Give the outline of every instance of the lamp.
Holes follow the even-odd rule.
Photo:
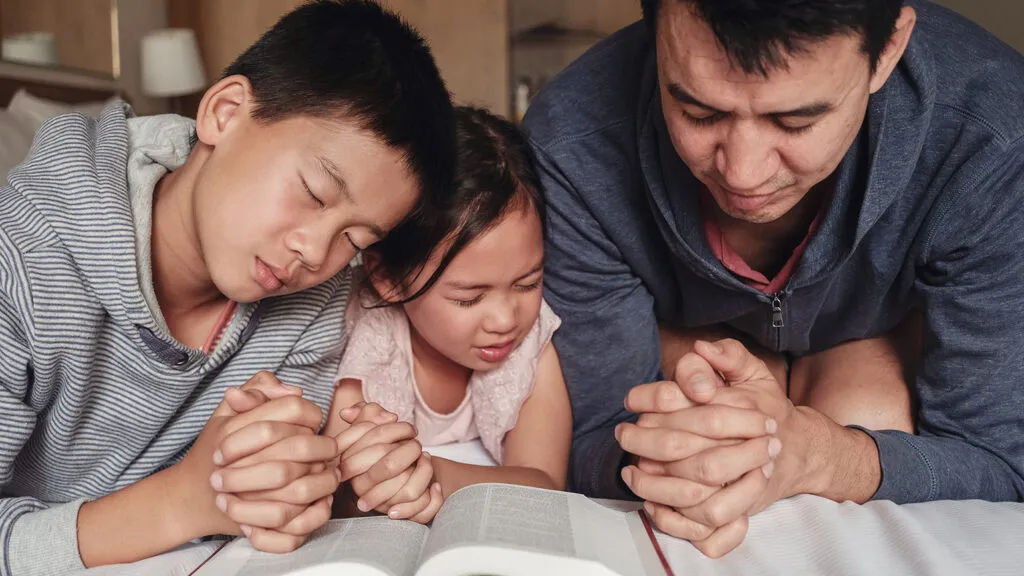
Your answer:
[[[180,97],[197,92],[205,87],[206,81],[197,41],[194,31],[190,29],[178,28],[156,30],[143,37],[141,44],[142,90],[148,96],[171,99],[172,112],[181,114]]]

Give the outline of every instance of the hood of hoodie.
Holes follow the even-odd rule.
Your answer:
[[[182,165],[188,156],[193,125],[191,121],[177,116],[134,118],[130,107],[121,101],[106,106],[98,120],[78,114],[62,117],[60,123],[48,122],[39,129],[27,159],[9,174],[9,184],[34,207],[54,232],[75,263],[81,278],[116,322],[149,328],[155,333],[168,333],[153,290],[150,251],[153,191],[156,184],[164,174]]]

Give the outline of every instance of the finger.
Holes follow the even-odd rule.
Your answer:
[[[385,424],[391,422],[397,421],[398,415],[385,410],[377,404],[368,404],[364,402],[360,402],[344,409],[339,412],[339,416],[346,422],[350,424],[361,422],[372,422],[378,424]],[[364,410],[369,410],[365,413],[364,414]]]
[[[413,438],[397,444],[375,444],[357,453],[343,458],[340,465],[343,481],[350,479],[368,472],[383,460],[383,464],[377,468],[370,479],[371,483],[380,483],[399,474],[414,463],[422,451],[422,446]],[[399,451],[392,455],[391,451]]]
[[[749,351],[739,341],[732,339],[724,339],[713,343],[698,341],[694,346],[694,351],[700,355],[713,369],[721,373],[730,384],[755,381],[769,381],[777,386],[775,379],[765,363]]]
[[[648,474],[661,475],[666,475],[667,473],[664,463],[644,458],[638,458],[636,464],[639,469]]]
[[[338,446],[334,438],[310,434],[306,428],[296,427],[307,432],[288,436],[258,451],[249,450],[250,455],[236,460],[230,466],[235,467],[250,466],[263,461],[279,460],[308,463],[329,461],[339,456]],[[229,437],[222,442],[221,451],[225,454],[235,453],[236,447],[226,443],[233,438]],[[244,441],[239,438],[239,443]]]
[[[254,549],[264,552],[275,554],[284,554],[296,550],[306,542],[308,535],[304,536],[296,536],[282,533],[278,531],[255,527],[243,526],[243,531],[247,536]]]
[[[717,445],[719,441],[689,432],[664,427],[654,428],[645,428],[629,423],[620,423],[615,430],[615,436],[624,450],[638,456],[663,462],[678,460],[682,459]]]
[[[305,510],[309,506],[270,501],[246,501],[233,494],[221,493],[216,496],[216,505],[226,516],[239,525],[247,525],[254,528],[259,527],[264,528],[277,529],[285,525]]]
[[[696,506],[678,509],[680,513],[697,522],[715,528],[719,528],[747,514],[763,496],[767,481],[764,472],[759,468],[743,475],[740,479],[720,490]]]
[[[338,452],[343,455],[347,451],[360,439],[367,433],[379,426],[369,422],[363,422],[352,425],[335,436],[335,440],[338,448]]]
[[[413,468],[413,472],[411,476],[402,488],[388,499],[386,503],[390,506],[414,501],[426,494],[433,479],[433,470],[429,454],[421,451],[420,455]]]
[[[687,479],[649,474],[635,466],[628,466],[622,469],[622,478],[633,493],[645,500],[676,508],[688,508],[700,504],[719,491],[722,487],[704,485]]]
[[[219,492],[235,493],[262,490],[272,490],[284,487],[309,473],[309,464],[303,463],[283,461],[269,461],[250,466],[239,468],[221,468],[212,473],[210,479],[211,486]]]
[[[277,501],[292,504],[308,505],[322,498],[335,494],[340,484],[340,473],[335,467],[302,476],[278,489],[242,492],[234,494],[245,500],[250,501],[260,500]]]
[[[361,494],[356,503],[357,508],[361,511],[365,512],[371,510],[387,513],[387,507],[383,505],[403,487],[407,483],[413,472],[414,471],[410,468],[396,476],[380,483],[367,484],[371,486],[370,489]]]
[[[743,516],[716,530],[706,539],[691,542],[697,549],[710,558],[720,558],[741,544],[749,528],[749,518]]]
[[[291,437],[300,436],[313,436],[314,432],[307,427],[285,422],[269,420],[254,422],[230,432],[219,443],[213,455],[215,464],[225,466],[269,448],[279,442]]]
[[[431,503],[431,490],[429,488],[423,492],[419,498],[413,501],[399,504],[390,507],[387,513],[389,518],[394,519],[409,519],[423,512]]]
[[[375,463],[366,473],[369,479],[375,482],[381,482],[394,477],[415,464],[423,453],[421,444],[416,439],[409,439],[402,442]]]
[[[321,527],[330,519],[333,502],[333,494],[322,498],[315,502],[300,514],[279,530],[283,533],[300,536],[309,534]]]
[[[229,433],[258,421],[276,421],[299,425],[308,428],[315,433],[319,431],[323,416],[322,410],[312,402],[297,395],[289,395],[279,398],[274,398],[250,411],[232,417],[225,428]]]
[[[719,404],[701,405],[668,414],[655,414],[645,415],[643,427],[676,429],[714,439],[727,439],[752,438],[772,433],[778,428],[775,420],[759,410]]]
[[[715,397],[718,389],[726,386],[726,384],[708,361],[699,354],[692,352],[685,355],[678,361],[674,377],[682,392],[689,400],[701,404],[711,402]]]
[[[326,523],[330,518],[330,507],[333,501],[333,496],[311,506],[280,530],[273,530],[246,526],[244,531],[252,544],[254,548],[267,552],[280,554],[293,551],[303,544],[311,533]]]
[[[644,503],[644,510],[658,529],[672,536],[690,541],[707,539],[715,531],[711,528],[700,524],[684,516],[670,507],[649,501]]]
[[[302,396],[302,388],[282,383],[274,374],[268,371],[260,371],[241,386],[241,390],[257,390],[263,392],[268,398],[273,399],[289,396]]]
[[[660,381],[655,383],[642,384],[635,386],[630,390],[625,399],[625,409],[635,413],[660,412],[672,412],[690,407],[693,405],[684,395],[675,381]]]
[[[737,445],[711,448],[684,459],[666,464],[666,471],[672,476],[687,479],[707,485],[720,485],[724,483],[733,482],[748,472],[765,466],[776,457],[781,449],[781,442],[775,437],[762,436],[758,438],[751,439]]]
[[[426,524],[432,521],[440,509],[444,502],[444,497],[439,483],[434,483],[430,489],[431,500],[429,505],[421,512],[410,518],[411,521],[417,522],[422,524]]]
[[[410,424],[406,422],[395,422],[377,426],[368,432],[360,438],[343,453],[343,459],[357,453],[374,444],[388,444],[395,443],[412,438],[416,437],[416,429]]]
[[[231,387],[226,390],[224,394],[224,401],[231,409],[236,414],[246,412],[270,400],[261,390],[243,390],[239,388]]]

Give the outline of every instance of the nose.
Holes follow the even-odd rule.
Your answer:
[[[749,122],[736,122],[731,128],[716,153],[716,168],[726,181],[722,183],[734,191],[755,191],[772,178],[779,168],[779,156],[770,137],[759,130],[757,126]]]
[[[354,251],[350,247],[342,246],[333,247],[336,243],[334,236],[326,227],[312,227],[297,230],[288,236],[286,242],[286,247],[297,255],[299,260],[304,267],[314,272],[318,271],[328,260],[331,250],[343,250],[347,248],[352,252],[351,257],[355,255]]]
[[[514,330],[516,326],[517,305],[515,297],[505,297],[499,299],[495,297],[495,301],[487,315],[483,327],[487,332],[498,334],[506,334]]]

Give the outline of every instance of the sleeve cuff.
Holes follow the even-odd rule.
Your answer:
[[[881,474],[881,482],[871,500],[888,500],[900,504],[935,500],[938,496],[938,484],[934,466],[921,449],[915,445],[913,436],[902,432],[890,430],[880,431],[869,430],[858,426],[848,426],[868,434],[875,441],[879,455]]]
[[[23,515],[14,522],[8,544],[8,565],[12,576],[52,576],[68,574],[86,569],[79,554],[77,531],[77,519],[80,507],[86,501],[83,499],[64,504],[58,504],[46,509]]]

